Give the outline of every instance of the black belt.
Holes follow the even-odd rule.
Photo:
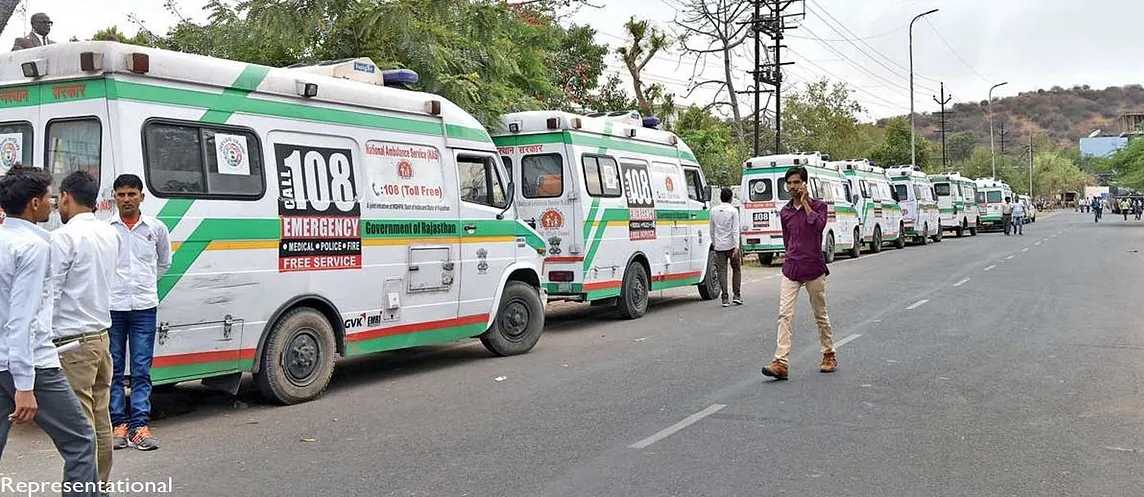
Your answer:
[[[72,342],[77,342],[84,343],[101,339],[108,334],[104,329],[103,331],[86,333],[53,339],[53,344],[57,347],[59,347]]]

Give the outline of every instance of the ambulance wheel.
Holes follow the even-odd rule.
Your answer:
[[[289,405],[311,400],[319,396],[328,385],[333,373],[336,351],[336,347],[333,328],[323,314],[311,308],[303,307],[294,309],[278,320],[267,339],[263,351],[260,371],[254,376],[261,395],[268,401]]]
[[[871,253],[876,254],[882,252],[882,244],[883,244],[881,231],[880,226],[876,226],[874,231],[873,238],[870,249]]]
[[[965,234],[967,223],[964,219],[961,224],[955,229],[955,237],[959,238],[963,237]]]
[[[920,238],[918,241],[920,245],[924,246],[929,245],[930,241],[930,234],[928,226],[928,222],[923,225],[923,230]]]
[[[709,252],[706,275],[703,280],[697,285],[702,300],[711,300],[721,296],[721,288],[718,280],[717,267],[715,256],[715,252]]]
[[[617,302],[617,308],[621,316],[625,319],[636,319],[641,317],[646,313],[650,289],[649,278],[646,270],[640,263],[632,261],[628,266],[625,272],[621,290],[621,294]]]
[[[771,253],[759,253],[759,260],[762,265],[766,267],[773,265],[775,257],[775,254]]]
[[[906,248],[906,241],[905,234],[904,223],[900,223],[898,232],[899,236],[895,243],[895,247],[900,250]]]
[[[978,234],[980,224],[980,220],[978,219],[977,218],[976,223],[973,227],[969,228],[970,235],[973,236],[977,236]]]
[[[833,232],[828,232],[827,239],[826,250],[824,254],[825,262],[829,264],[834,262],[836,256],[835,251],[836,247],[835,240]]]
[[[540,338],[545,323],[544,307],[537,289],[523,282],[510,280],[505,287],[497,314],[490,328],[478,338],[488,351],[499,356],[508,356],[526,353],[532,349]]]
[[[939,224],[937,228],[936,233],[933,238],[934,243],[939,243],[942,241],[943,237],[943,227]]]
[[[849,256],[852,258],[858,258],[861,254],[862,242],[860,229],[856,228],[853,234],[854,237],[852,247],[849,252]]]

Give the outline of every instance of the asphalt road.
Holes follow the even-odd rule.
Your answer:
[[[779,268],[751,268],[744,283],[746,306],[724,309],[685,290],[660,295],[645,318],[631,322],[586,306],[564,306],[551,314],[546,334],[531,355],[493,359],[474,341],[356,359],[341,363],[329,391],[318,401],[291,407],[264,407],[249,386],[236,398],[188,385],[157,397],[155,430],[164,445],[158,452],[116,451],[114,476],[135,481],[172,479],[179,495],[496,496],[981,496],[1144,496],[1144,224],[1107,217],[1099,225],[1083,214],[1060,212],[1027,226],[1024,237],[986,234],[834,263],[828,287],[829,306],[839,346],[840,371],[831,375],[817,372],[819,351],[806,297],[800,295],[790,381],[764,379],[758,372],[774,350]],[[15,431],[0,466],[0,474],[22,480],[57,480],[61,463],[47,439],[31,428]]]

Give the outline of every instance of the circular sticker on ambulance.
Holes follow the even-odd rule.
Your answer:
[[[665,189],[669,192],[673,192],[674,190],[674,183],[671,177],[669,176],[665,176]]]
[[[0,136],[0,173],[5,172],[14,165],[21,159],[22,152],[21,148],[22,142],[22,136],[17,134],[10,134],[5,136]]]
[[[546,229],[557,229],[563,227],[564,223],[564,215],[559,211],[555,209],[549,209],[544,212],[540,218],[541,226]]]

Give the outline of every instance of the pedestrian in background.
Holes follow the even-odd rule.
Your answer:
[[[0,227],[0,459],[2,457],[12,423],[21,424],[33,421],[49,435],[64,462],[64,483],[89,487],[69,495],[98,495],[95,433],[61,368],[56,348],[51,342],[52,297],[51,282],[51,249],[49,233],[36,225],[48,220],[51,213],[51,175],[41,169],[20,166],[16,164],[0,180],[0,206],[8,216]]]
[[[1018,199],[1014,199],[1011,208],[1011,216],[1012,220],[1013,234],[1018,235],[1018,234],[1023,236],[1023,228],[1025,213],[1025,205]]]
[[[1011,232],[1012,214],[1013,210],[1012,199],[1006,196],[1002,205],[1002,223],[1005,236],[1009,236]]]
[[[156,331],[158,298],[157,281],[171,265],[171,251],[168,228],[156,219],[141,213],[140,206],[144,199],[142,180],[137,175],[126,174],[118,177],[113,185],[119,215],[110,222],[120,236],[118,267],[111,296],[111,352],[114,364],[111,394],[111,414],[115,438],[115,448],[120,449],[132,446],[145,451],[159,449],[159,444],[149,429],[151,382],[150,372],[152,364]],[[125,364],[131,364],[131,385],[130,400],[126,398],[123,384]]]
[[[781,280],[776,353],[772,362],[762,368],[762,375],[779,379],[787,379],[789,370],[789,354],[791,348],[797,297],[801,288],[806,287],[819,331],[819,337],[823,354],[820,371],[827,373],[836,371],[837,367],[831,323],[827,311],[826,284],[829,273],[821,247],[823,232],[827,223],[828,207],[824,202],[811,198],[807,190],[808,173],[805,167],[798,166],[788,170],[784,178],[792,199],[780,211],[785,256],[782,271],[784,276]]]
[[[737,305],[743,305],[741,294],[741,266],[740,237],[741,227],[738,209],[732,204],[733,194],[732,190],[728,188],[723,188],[720,193],[721,204],[712,207],[709,222],[721,292],[722,306],[728,308],[730,295],[728,291],[727,266],[731,265],[733,299],[730,301]]]
[[[119,242],[116,230],[94,216],[99,192],[98,181],[87,172],[79,171],[68,176],[61,182],[58,208],[63,225],[51,233],[52,257],[53,317],[52,326],[63,370],[96,434],[96,459],[100,480],[108,484],[112,465],[112,429],[109,410],[111,381],[113,368],[109,345],[108,329],[111,325],[110,294],[118,260]]]
[[[1129,199],[1125,198],[1120,200],[1120,209],[1123,216],[1123,221],[1127,221],[1130,208]]]
[[[1135,220],[1140,221],[1143,213],[1144,215],[1144,200],[1137,198],[1139,199],[1135,199],[1134,210]]]
[[[1098,224],[1101,217],[1102,211],[1102,202],[1097,196],[1092,199],[1090,208],[1094,214],[1094,222]]]

